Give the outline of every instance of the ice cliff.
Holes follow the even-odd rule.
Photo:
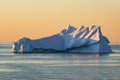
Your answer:
[[[108,53],[112,52],[110,46],[108,45],[109,41],[105,36],[104,37],[101,31],[101,27],[97,26],[87,27],[82,26],[78,28],[76,28],[73,26],[69,25],[66,29],[63,29],[60,33],[47,37],[39,39],[34,40],[27,38],[25,38],[25,37],[21,39],[16,42],[13,43],[12,52],[34,52],[32,53],[37,52],[71,52],[88,53]]]

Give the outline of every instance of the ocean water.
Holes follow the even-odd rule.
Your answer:
[[[11,49],[12,45],[11,43],[0,43],[0,80],[120,80],[120,44],[111,44],[112,49],[114,52],[115,53],[103,54],[86,54],[68,53],[40,53],[36,54],[36,53],[19,54],[15,54],[11,53]]]

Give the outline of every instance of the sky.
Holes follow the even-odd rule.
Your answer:
[[[70,24],[77,27],[82,26],[80,25],[89,26],[96,25],[101,26],[103,34],[109,38],[110,42],[120,42],[120,0],[0,0],[0,42],[12,42],[17,40],[23,37],[28,37],[32,39],[36,39],[54,34],[59,32]]]

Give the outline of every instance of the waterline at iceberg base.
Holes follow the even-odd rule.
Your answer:
[[[76,28],[73,26],[69,25],[66,29],[63,29],[60,33],[47,37],[46,37],[39,39],[34,40],[27,38],[23,37],[25,38],[20,39],[16,42],[13,43],[12,52],[17,53],[36,53],[40,52],[38,53],[48,52],[46,53],[53,52],[65,52],[72,53],[70,52],[85,53],[108,53],[112,52],[112,51],[109,45],[107,44],[109,44],[109,40],[103,35],[101,31],[101,27],[97,26],[87,27],[82,26],[78,28]]]

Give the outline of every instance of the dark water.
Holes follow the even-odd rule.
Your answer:
[[[0,43],[0,80],[120,80],[120,44],[113,44],[111,45],[113,50],[116,53],[104,54],[78,54],[74,53],[70,54],[66,53],[58,53],[60,54],[53,53],[49,53],[31,54],[16,54],[10,53],[11,49],[11,43]]]

